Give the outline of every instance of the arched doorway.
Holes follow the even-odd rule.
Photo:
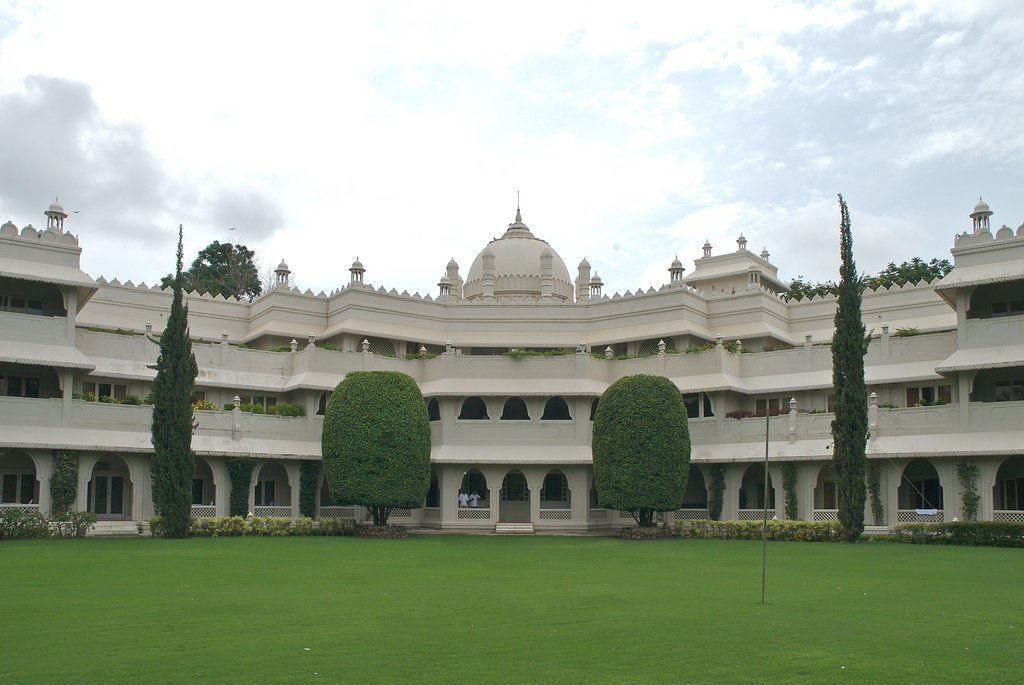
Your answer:
[[[1007,459],[1001,464],[997,472],[995,484],[993,488],[993,519],[997,521],[1015,521],[1024,522],[1024,456],[1018,455]]]
[[[436,468],[432,468],[431,471],[429,485],[425,500],[424,506],[427,508],[440,508],[440,488],[438,474]]]
[[[763,515],[765,504],[765,489],[764,466],[760,464],[753,464],[745,471],[739,493],[739,509],[738,516],[739,520],[756,519]],[[775,510],[775,490],[770,473],[768,479],[768,502],[767,506],[769,510]]]
[[[708,496],[706,484],[701,470],[697,466],[690,464],[687,485],[680,508],[687,510],[703,510],[706,518],[706,511],[708,507]]]
[[[124,461],[115,455],[108,454],[100,458],[94,466],[87,490],[87,502],[88,510],[94,513],[99,520],[127,520],[131,518],[132,484],[128,468]]]
[[[30,507],[39,503],[39,486],[36,476],[35,464],[27,453],[16,450],[0,451],[0,483],[2,483],[2,492],[0,492],[0,506],[11,508]]]
[[[475,468],[472,468],[464,473],[460,487],[458,506],[466,508],[479,508],[486,509],[490,507],[489,494],[486,478],[480,470]],[[474,500],[470,499],[474,493],[480,498],[476,500],[476,507],[472,506]],[[464,493],[465,498],[461,497]]]
[[[254,514],[261,516],[291,516],[291,490],[286,472],[282,464],[276,461],[268,461],[263,464],[258,473],[254,495]]]
[[[817,521],[827,521],[838,520],[839,484],[838,476],[833,465],[829,464],[822,467],[819,471],[814,492],[814,506],[813,519]]]
[[[530,492],[526,478],[520,470],[511,470],[504,477],[500,493],[500,500],[499,521],[504,522],[530,522]]]
[[[216,498],[216,489],[211,466],[205,459],[196,457],[196,467],[192,483],[192,515],[201,518],[212,518],[216,516],[215,504]]]
[[[898,491],[898,522],[939,521],[943,520],[944,508],[944,495],[937,471],[929,460],[918,458],[910,462],[904,469]]]

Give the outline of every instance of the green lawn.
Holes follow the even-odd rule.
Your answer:
[[[102,539],[7,542],[0,544],[0,684],[91,681],[268,683],[290,681],[494,683],[513,682],[1021,682],[1024,671],[1024,550],[917,546],[892,544],[769,543],[768,604],[760,606],[761,542],[690,540],[627,542],[607,538],[431,536],[396,541],[343,538]]]

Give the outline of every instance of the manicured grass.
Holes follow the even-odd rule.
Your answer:
[[[421,536],[399,541],[334,538],[107,539],[26,541],[1,543],[0,683],[128,681],[141,682],[365,682],[398,681],[463,683],[546,682],[1020,682],[1024,667],[1024,550],[885,544],[770,543],[767,606],[760,606],[760,542],[683,540],[638,543],[604,538]]]

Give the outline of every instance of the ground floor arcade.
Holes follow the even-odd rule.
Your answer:
[[[393,520],[410,526],[446,530],[486,531],[501,523],[529,523],[539,532],[598,532],[631,524],[630,514],[600,508],[589,464],[495,464],[445,463],[432,465],[430,488],[422,508],[395,510]],[[762,462],[692,463],[687,491],[679,509],[665,515],[666,521],[709,517],[709,503],[721,498],[721,519],[759,520],[767,503],[770,517],[786,518],[787,489],[795,500],[797,519],[835,520],[839,497],[838,477],[829,461],[809,460],[794,463],[770,462],[766,484]],[[878,465],[878,496],[882,511],[877,520],[868,500],[866,524],[890,526],[896,523],[964,519],[964,482],[960,457],[887,457],[871,460]],[[79,452],[74,509],[94,512],[99,520],[145,521],[153,515],[149,454]],[[971,457],[979,520],[1024,521],[1024,455],[980,455]],[[4,449],[0,453],[0,507],[51,510],[52,450]],[[281,458],[256,460],[248,486],[248,512],[261,516],[300,517],[301,461]],[[224,457],[199,456],[192,488],[193,514],[198,517],[228,516],[231,482]],[[333,501],[321,474],[315,495],[317,518],[361,518],[366,513],[358,506]]]

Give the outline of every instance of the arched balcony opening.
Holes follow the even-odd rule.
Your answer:
[[[1000,466],[997,472],[995,484],[993,488],[993,520],[1000,521],[1007,521],[1024,522],[1024,456],[1018,455],[1006,459]]]
[[[254,515],[261,516],[291,516],[291,489],[284,466],[279,461],[268,461],[263,464],[258,473],[254,495]]]
[[[741,489],[738,494],[739,498],[739,504],[738,519],[743,520],[755,520],[763,516],[765,505],[765,481],[764,466],[760,464],[753,464],[744,472]],[[770,517],[775,507],[775,489],[769,473],[768,478],[768,499],[767,503]]]
[[[570,509],[572,501],[571,492],[566,475],[558,468],[550,471],[545,475],[540,494],[540,509]]]
[[[192,482],[192,516],[199,518],[216,518],[216,490],[211,465],[204,459],[197,456],[195,471]]]
[[[0,508],[38,509],[39,497],[39,483],[36,478],[36,471],[34,462],[28,454],[19,450],[7,450],[0,453],[0,483],[2,487],[0,494]]]
[[[506,474],[503,480],[500,495],[499,521],[504,522],[530,522],[530,492],[525,475],[517,469],[513,469]]]
[[[814,492],[813,521],[833,521],[838,520],[838,506],[840,494],[839,478],[833,465],[827,464],[820,469],[818,475]]]
[[[520,397],[512,397],[507,399],[504,405],[500,420],[529,420],[530,418],[527,406],[524,400]]]
[[[458,494],[458,509],[457,518],[471,520],[489,520],[491,516],[491,503],[489,499],[489,491],[486,478],[478,468],[470,468],[463,475]]]
[[[904,469],[898,491],[898,522],[931,522],[942,521],[944,517],[944,494],[937,471],[931,462],[921,457],[910,462]]]
[[[436,468],[431,468],[430,481],[424,504],[425,508],[440,508],[440,488],[438,474]]]
[[[589,420],[593,421],[595,417],[600,398],[595,397],[591,403]]]
[[[87,487],[87,509],[94,513],[99,520],[131,520],[132,485],[129,470],[124,461],[115,455],[102,456],[93,467],[91,478]]]
[[[541,420],[572,420],[567,403],[561,396],[556,396],[549,399],[545,405]]]
[[[439,401],[435,398],[429,398],[427,402],[428,420],[432,422],[440,420]]]
[[[465,399],[462,405],[458,419],[463,420],[489,420],[486,405],[480,396],[473,396]]]
[[[687,485],[680,508],[675,517],[677,519],[685,518],[694,519],[699,518],[708,519],[708,494],[705,480],[702,471],[696,466],[690,463]]]

